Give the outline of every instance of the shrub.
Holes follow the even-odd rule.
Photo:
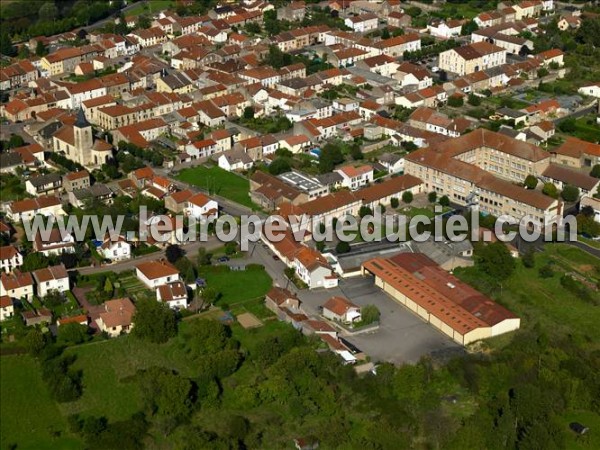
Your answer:
[[[411,191],[404,191],[402,195],[402,201],[407,204],[410,204],[413,200],[413,195]]]

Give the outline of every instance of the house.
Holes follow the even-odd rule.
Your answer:
[[[159,286],[157,290],[156,289],[157,300],[165,303],[172,309],[178,309],[187,308],[188,300],[188,294],[186,285],[181,281],[177,281]]]
[[[23,257],[21,253],[12,245],[0,247],[0,271],[6,272],[10,272],[23,264]]]
[[[431,75],[425,67],[408,62],[404,62],[399,65],[395,74],[393,75],[395,79],[399,80],[401,84],[401,87],[414,86],[418,89],[424,89],[433,85],[433,79]]]
[[[11,221],[16,222],[24,220],[32,220],[34,216],[39,214],[47,217],[52,216],[57,217],[65,214],[60,200],[54,196],[41,196],[34,199],[27,199],[19,201],[15,201],[9,204],[7,210],[7,216]]]
[[[295,294],[284,288],[275,286],[265,295],[265,306],[277,315],[280,320],[290,323],[298,329],[301,327],[300,323],[309,318],[307,317],[300,308],[301,302]]]
[[[46,195],[50,195],[58,193],[62,188],[62,178],[60,174],[54,172],[46,174],[40,175],[30,177],[25,183],[26,192],[33,196]]]
[[[8,295],[4,295],[0,297],[0,322],[9,319],[13,317],[14,313],[14,306],[13,301]]]
[[[460,36],[462,29],[462,22],[459,20],[450,20],[446,21],[442,20],[433,20],[427,27],[427,29],[431,35],[440,38],[444,39],[448,39],[453,37]]]
[[[53,228],[46,236],[46,233],[39,230],[35,237],[33,244],[33,248],[36,252],[40,252],[46,256],[60,255],[64,253],[75,253],[75,240],[73,236],[66,231],[62,232],[59,228]]]
[[[58,319],[56,324],[58,328],[59,327],[70,323],[75,323],[79,325],[83,326],[87,328],[89,324],[89,319],[87,315],[85,314],[78,314],[80,315],[65,317],[61,317],[63,318]]]
[[[105,184],[97,183],[86,188],[77,189],[70,192],[68,194],[69,203],[74,206],[80,208],[84,206],[86,201],[92,200],[96,200],[105,204],[110,204],[114,195],[113,191]]]
[[[506,50],[503,48],[485,41],[482,41],[451,49],[439,54],[439,65],[440,69],[460,75],[469,74],[506,64]]]
[[[327,300],[327,301],[323,306],[323,316],[328,319],[348,324],[360,321],[361,317],[360,307],[354,304],[344,297],[334,296]]]
[[[539,122],[529,128],[529,131],[535,134],[541,141],[545,141],[551,138],[555,133],[555,127],[554,122],[547,120]]]
[[[33,278],[29,272],[21,272],[17,269],[15,269],[12,274],[7,274],[3,272],[0,275],[0,296],[8,296],[14,299],[25,299],[29,301],[33,300],[34,290],[34,285]]]
[[[578,188],[581,196],[590,196],[596,193],[598,188],[600,185],[600,179],[592,177],[588,175],[567,167],[555,164],[549,164],[548,166],[541,175],[542,181],[553,183],[559,190],[563,190],[568,185],[574,186]]]
[[[122,334],[128,334],[134,325],[133,319],[136,309],[134,305],[129,298],[122,298],[106,301],[103,305],[103,309],[96,322],[100,330],[106,333],[111,337],[116,337]]]
[[[301,248],[295,253],[292,265],[294,267],[296,275],[311,289],[319,287],[329,288],[337,286],[338,282],[337,278],[334,274],[327,261],[320,252],[311,248],[302,245]]]
[[[348,165],[335,170],[335,172],[342,176],[342,186],[354,190],[358,189],[372,182],[373,182],[373,167],[369,165],[364,165],[358,166]]]
[[[186,207],[188,201],[194,194],[191,190],[187,189],[186,190],[175,192],[169,195],[164,198],[165,204],[165,208],[170,211],[174,213],[183,213]]]
[[[279,140],[279,147],[288,149],[293,153],[300,153],[304,151],[310,144],[309,138],[304,135],[292,135]]]
[[[119,235],[114,237],[107,235],[101,245],[98,249],[98,253],[102,255],[106,259],[113,261],[118,261],[128,259],[132,257],[131,244],[126,240],[124,236]]]
[[[33,326],[46,324],[50,324],[52,321],[52,312],[45,308],[40,308],[36,310],[28,310],[21,313],[21,315],[24,321],[26,326]]]
[[[593,213],[593,218],[595,222],[600,222],[600,199],[594,197],[586,196],[581,199],[580,204],[580,213],[584,208],[589,207]]]
[[[588,84],[580,87],[578,90],[579,93],[584,95],[593,97],[598,98],[600,98],[600,82],[595,82],[597,83]]]
[[[241,149],[235,149],[226,151],[219,155],[218,162],[219,167],[230,172],[233,171],[242,171],[249,170],[252,166],[254,162],[248,153]]]
[[[33,275],[36,285],[36,293],[38,297],[44,297],[54,291],[61,293],[70,291],[69,276],[64,265],[62,264],[57,266],[52,266],[34,271]]]
[[[411,25],[412,19],[410,15],[403,13],[399,11],[391,11],[387,16],[387,22],[389,26],[399,28],[403,28]]]
[[[346,18],[344,22],[346,26],[350,28],[355,32],[359,33],[363,33],[371,31],[376,29],[378,25],[378,17],[374,14],[371,13],[367,14],[363,14]]]
[[[71,172],[64,175],[62,184],[66,192],[71,192],[75,190],[86,188],[90,187],[91,184],[90,179],[90,173],[86,170],[82,170],[75,172]]]
[[[180,280],[179,271],[171,264],[164,259],[139,263],[136,267],[136,274],[138,279],[151,289],[153,289],[168,283]]]
[[[574,15],[565,15],[560,18],[557,24],[558,28],[562,31],[572,30],[576,30],[581,27],[582,19],[580,16]]]
[[[382,166],[386,168],[389,174],[392,174],[402,172],[404,169],[404,158],[398,154],[390,153],[385,153],[379,156],[378,161]]]
[[[568,137],[561,146],[551,151],[553,155],[553,161],[560,163],[558,164],[566,165],[570,167],[586,169],[587,170],[591,170],[593,166],[600,163],[600,145],[573,137]]]
[[[306,202],[308,200],[308,196],[297,188],[285,182],[279,178],[262,171],[256,171],[250,178],[250,197],[254,203],[269,211],[273,211],[284,202],[296,205]]]
[[[202,222],[215,220],[218,216],[218,212],[219,206],[217,202],[202,193],[196,193],[187,200],[187,205],[184,210],[185,214],[192,217]]]

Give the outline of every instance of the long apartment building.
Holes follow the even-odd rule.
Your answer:
[[[541,176],[550,164],[551,155],[538,147],[485,129],[478,129],[466,135],[439,143],[432,147],[418,150],[405,157],[405,173],[422,179],[426,191],[434,191],[441,195],[446,195],[454,202],[461,205],[478,206],[480,211],[498,216],[506,214],[517,218],[527,215],[534,217],[536,226],[542,226],[558,221],[555,217],[562,215],[562,202],[547,196],[536,190],[528,190],[517,184],[523,182],[528,175]]]
[[[506,57],[507,53],[505,49],[486,41],[482,41],[451,49],[439,54],[439,67],[444,70],[461,75],[469,74],[481,71],[505,64],[506,64]]]

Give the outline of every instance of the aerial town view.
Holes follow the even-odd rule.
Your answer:
[[[0,5],[0,450],[391,449],[440,450],[600,450],[600,2],[571,0],[1,0]]]

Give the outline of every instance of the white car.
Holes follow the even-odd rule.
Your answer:
[[[440,68],[439,70],[439,67],[435,66],[433,67],[432,67],[431,71],[434,73],[439,72]]]

